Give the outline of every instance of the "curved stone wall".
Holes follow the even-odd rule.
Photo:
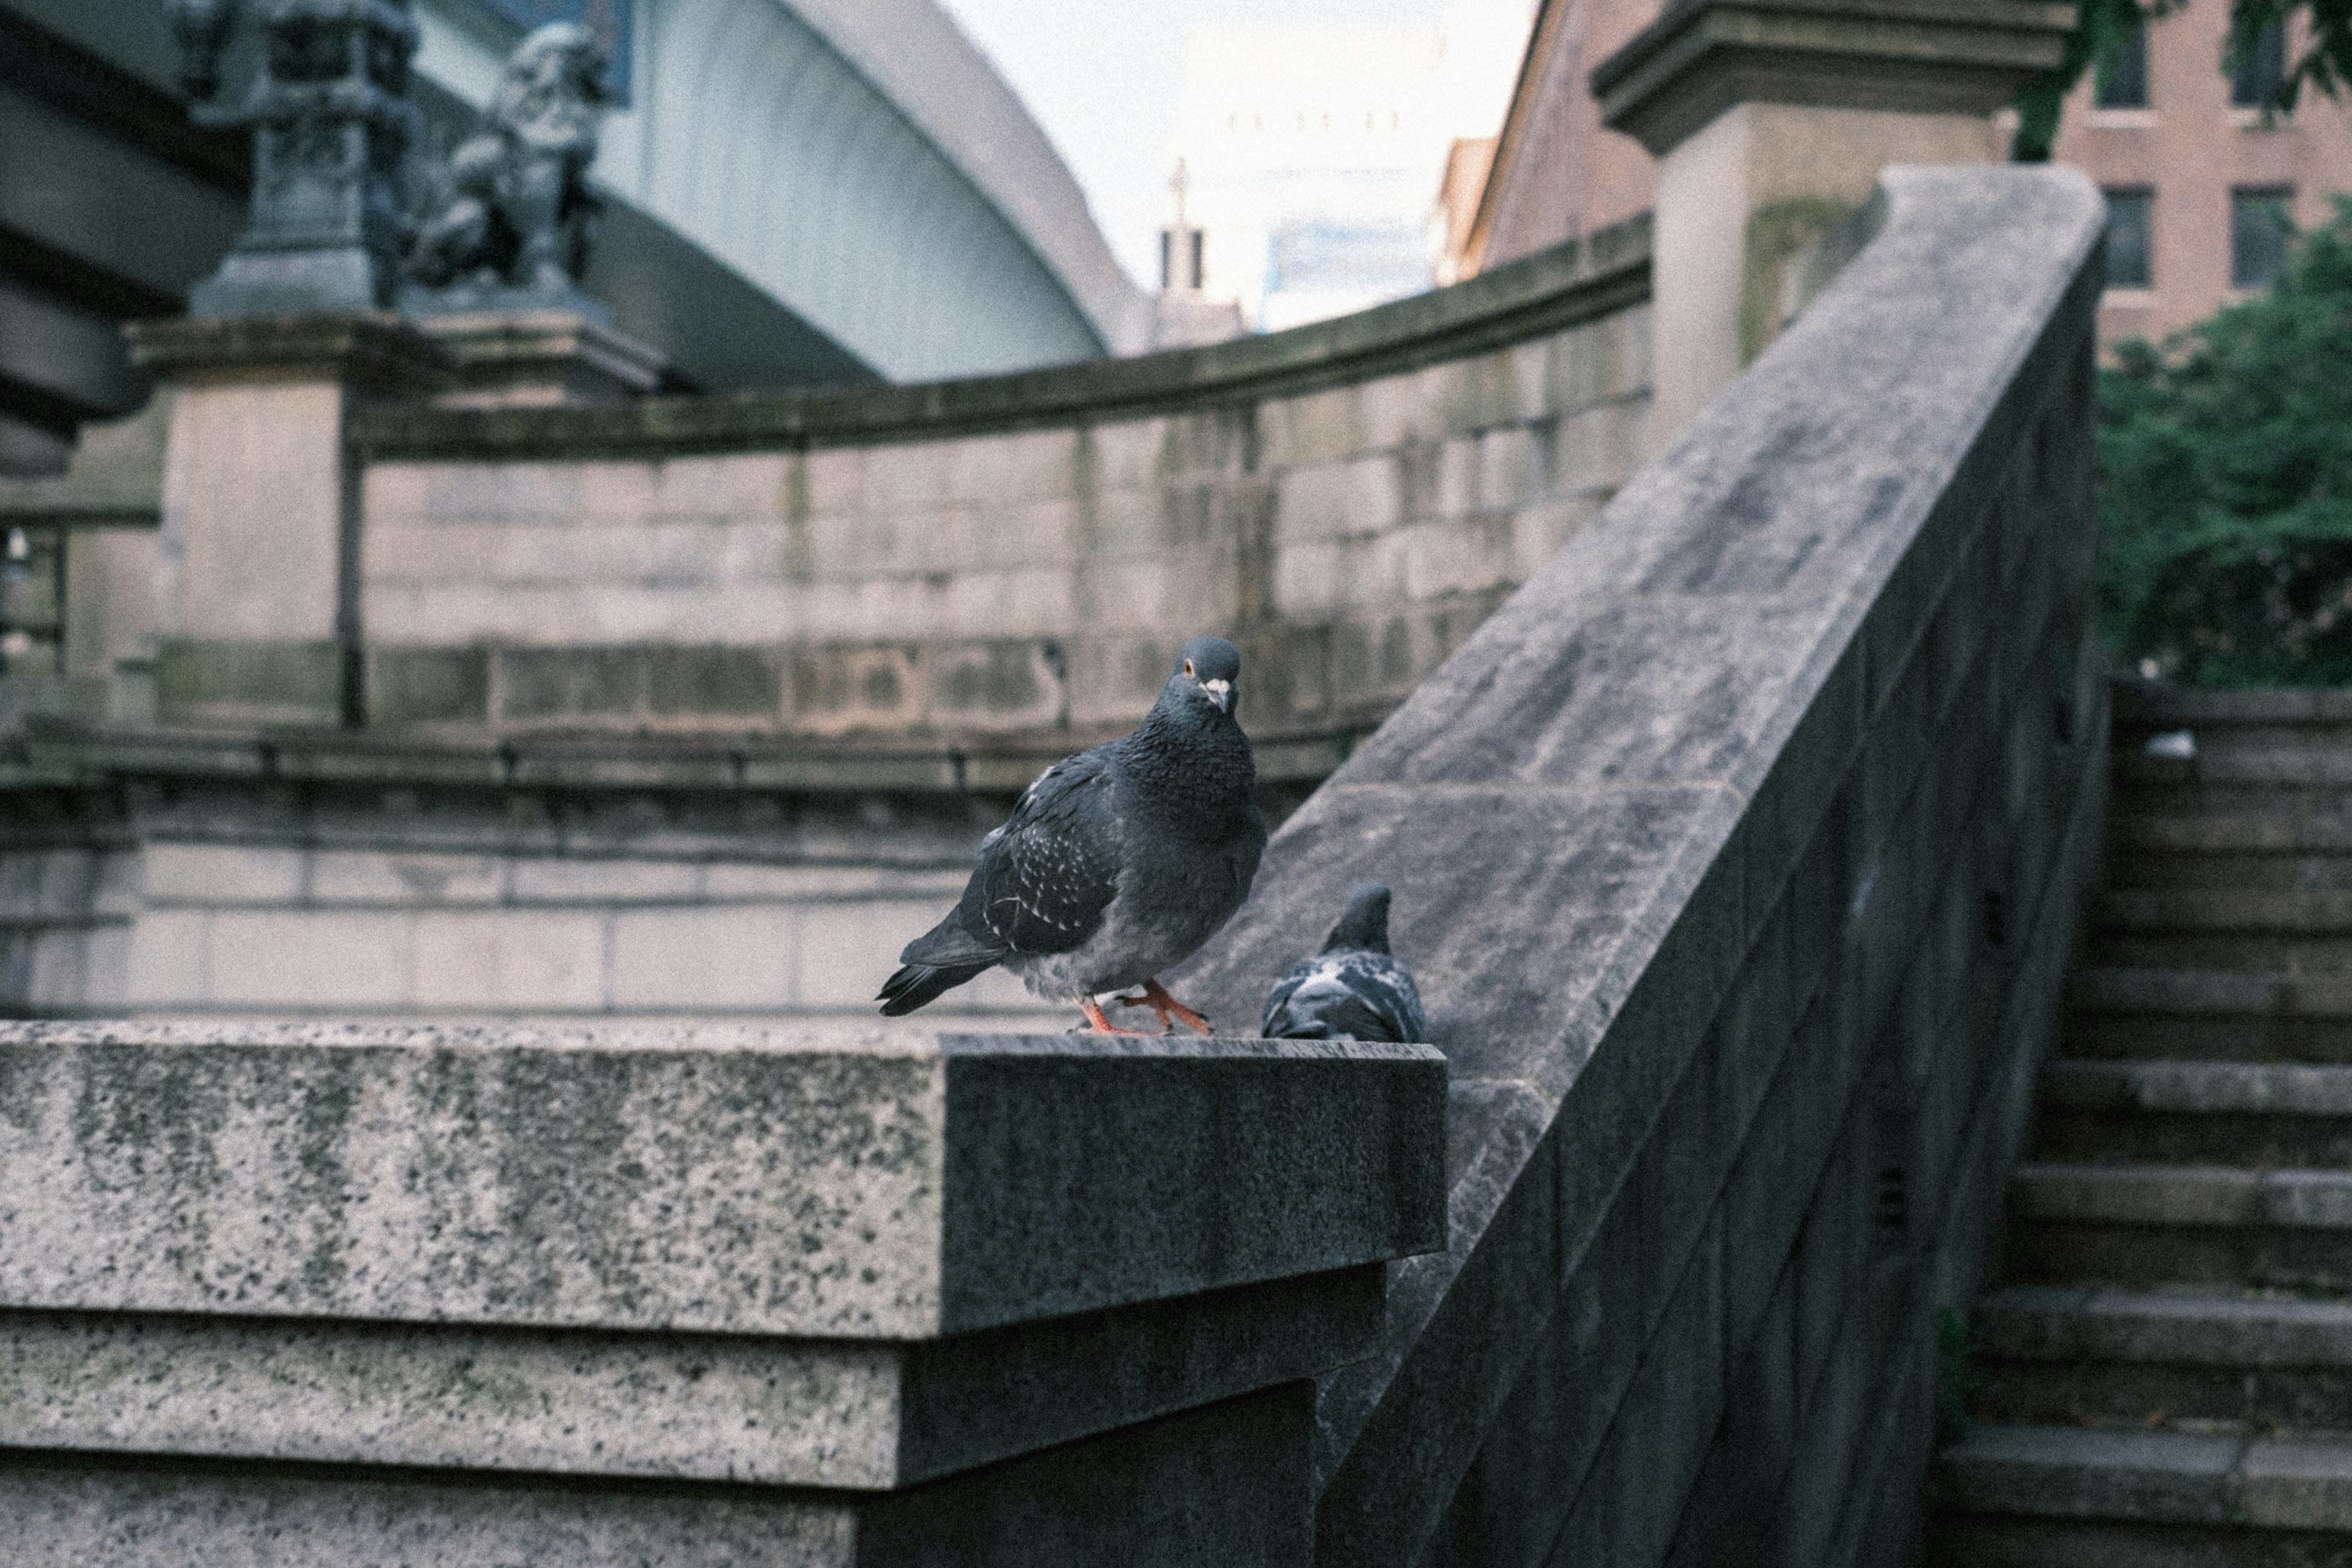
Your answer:
[[[363,419],[362,604],[372,729],[517,735],[553,730],[907,739],[1087,734],[1130,721],[1150,703],[1176,645],[1204,628],[1232,632],[1249,652],[1244,717],[1270,736],[1366,730],[1605,501],[1638,462],[1647,396],[1647,230],[1636,224],[1417,300],[1262,340],[984,381],[839,394],[489,411],[388,407]]]

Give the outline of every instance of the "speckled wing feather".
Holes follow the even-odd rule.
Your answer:
[[[952,916],[901,955],[904,963],[935,964],[1010,953],[1054,954],[1076,949],[1096,933],[1117,889],[1120,833],[1114,807],[1111,761],[1098,749],[1071,757],[1047,770],[1024,792],[1009,819],[982,842],[979,865]]]
[[[1361,950],[1328,952],[1298,963],[1280,977],[1266,1000],[1261,1033],[1274,1038],[1350,1038],[1361,1041],[1426,1043],[1428,1028],[1416,986],[1409,972],[1391,955]]]

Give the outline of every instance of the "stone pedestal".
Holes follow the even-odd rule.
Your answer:
[[[163,723],[359,723],[364,719],[359,617],[357,478],[344,433],[355,402],[370,396],[423,397],[447,382],[449,355],[404,321],[386,313],[192,319],[139,324],[129,330],[134,359],[155,369],[172,403],[165,456],[157,581],[157,714]]]
[[[1297,1564],[1310,1560],[1314,1377],[1370,1352],[1384,1316],[1384,1260],[1444,1246],[1444,1058],[1427,1046],[884,1031],[532,1031],[216,1025],[0,1026],[1,1167],[13,1174],[0,1214],[0,1534],[20,1568],[485,1564],[601,1568],[652,1563],[950,1568]]]
[[[1648,427],[1651,452],[1663,452],[1772,340],[1792,310],[1800,258],[1867,200],[1879,172],[1889,165],[1999,162],[2003,148],[1989,117],[2031,79],[2058,65],[2074,7],[2030,0],[1702,0],[1675,7],[1596,68],[1591,79],[1606,125],[1636,137],[1659,159],[1654,271],[1654,395]]]
[[[659,352],[583,314],[564,310],[418,316],[415,324],[450,354],[456,367],[456,383],[434,400],[444,406],[527,406],[617,400],[658,390],[668,365]]]

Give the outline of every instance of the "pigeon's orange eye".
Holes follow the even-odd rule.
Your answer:
[[[1194,676],[1194,665],[1190,659],[1184,661],[1182,668],[1183,674],[1188,677]]]

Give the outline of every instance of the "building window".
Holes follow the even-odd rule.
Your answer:
[[[2231,286],[2238,289],[2261,289],[2269,287],[2284,269],[2292,229],[2290,216],[2292,190],[2286,187],[2240,188],[2231,191]]]
[[[2239,65],[2232,76],[2231,93],[2231,106],[2242,108],[2263,108],[2273,102],[2284,85],[2285,71],[2285,44],[2283,23],[2274,21],[2263,31],[2250,53]]]
[[[2137,109],[2147,107],[2147,59],[2145,25],[2134,26],[2129,33],[2116,39],[2099,61],[2095,81],[2094,106],[2102,109]]]
[[[2144,190],[2105,191],[2107,212],[2106,244],[2106,287],[2113,289],[2146,289],[2152,286],[2150,217],[2153,193]]]

